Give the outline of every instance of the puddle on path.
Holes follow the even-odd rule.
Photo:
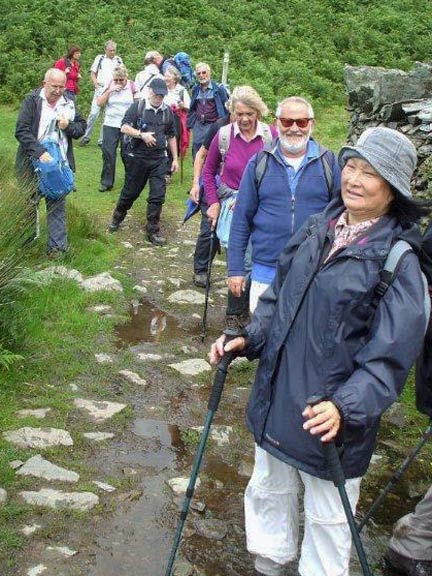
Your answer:
[[[178,322],[174,317],[159,309],[145,299],[130,306],[130,321],[126,324],[118,325],[115,329],[119,347],[144,342],[167,343],[182,338],[190,333],[180,326]]]
[[[190,341],[201,341],[202,328],[201,321],[189,328],[182,327],[179,321],[173,316],[163,311],[147,300],[141,300],[132,302],[129,310],[130,316],[130,322],[116,326],[114,332],[117,338],[116,341],[117,348],[146,342],[159,343],[163,344],[187,338]],[[208,319],[207,342],[211,342],[214,336],[219,336],[219,328],[216,326],[210,326],[210,319]],[[196,311],[199,315],[203,313],[202,307],[198,307]]]
[[[158,576],[164,574],[174,538],[174,534],[180,512],[165,481],[178,475],[183,476],[191,470],[193,456],[186,449],[179,426],[162,421],[147,419],[138,419],[133,422],[131,430],[146,445],[139,450],[117,454],[117,464],[121,466],[126,464],[132,467],[145,467],[146,472],[140,483],[143,494],[137,501],[120,508],[104,525],[98,537],[93,566],[87,574],[91,576]],[[234,533],[233,537],[223,539],[224,561],[220,556],[220,543],[195,536],[182,541],[178,556],[190,555],[205,572],[206,576],[239,574],[251,576],[253,571],[249,561],[243,553],[239,559],[239,547],[244,548],[238,534]],[[224,464],[219,458],[205,455],[200,472],[203,476],[218,479],[224,483],[224,490],[207,491],[203,498],[212,514],[220,518],[230,519],[234,508],[242,505],[240,495],[243,490],[244,478],[240,478],[233,469]],[[198,516],[191,510],[189,518]],[[224,566],[228,557],[230,567]]]
[[[137,438],[136,448],[117,455],[117,464],[145,469],[145,475],[138,481],[143,494],[137,501],[120,507],[112,518],[108,519],[98,537],[94,564],[87,576],[162,576],[169,556],[179,515],[179,511],[166,484],[167,479],[177,476],[185,476],[190,472],[195,451],[190,452],[183,442],[180,425],[154,419],[135,419],[130,430]],[[206,511],[204,515],[224,520],[228,527],[228,533],[222,542],[211,541],[197,535],[182,540],[179,550],[179,557],[186,557],[199,567],[205,576],[250,576],[254,574],[251,561],[245,550],[242,506],[242,497],[247,480],[246,476],[240,476],[237,469],[225,463],[218,455],[206,450],[200,470],[200,477],[204,478],[207,486],[202,494],[197,493],[198,499],[206,503]],[[389,498],[381,509],[386,519],[376,518],[377,525],[362,536],[368,558],[375,568],[374,572],[376,576],[390,573],[382,570],[380,564],[383,548],[387,544],[396,507],[393,496]],[[353,548],[350,574],[354,576],[360,576],[361,570]],[[363,498],[376,496],[371,493],[367,494],[363,485]],[[294,567],[285,574],[293,576],[296,572]],[[412,508],[412,502],[405,502],[406,508]],[[191,512],[189,518],[197,517],[196,513]]]

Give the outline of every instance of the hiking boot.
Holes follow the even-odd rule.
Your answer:
[[[148,233],[147,235],[148,241],[157,246],[162,246],[166,245],[167,242],[165,238],[158,233]]]
[[[47,252],[47,258],[50,260],[60,260],[64,258],[66,252],[64,250],[56,249],[52,249]]]
[[[249,314],[243,313],[240,315],[225,315],[225,325],[227,329],[233,330],[241,332],[244,327],[249,323]]]
[[[194,274],[194,285],[201,288],[207,288],[207,282],[208,278],[207,274],[203,273],[201,274]]]
[[[384,559],[388,567],[395,571],[396,573],[408,576],[432,576],[432,561],[411,559],[397,552],[391,548],[388,548],[384,556]]]
[[[281,575],[284,571],[284,566],[268,558],[257,555],[255,559],[255,568],[257,575],[262,576],[277,576]]]
[[[79,146],[83,147],[89,144],[90,140],[85,138],[81,138],[80,143],[79,141]]]
[[[110,223],[108,227],[108,231],[111,233],[116,232],[119,228],[126,215],[126,212],[120,212],[120,211],[116,209],[113,214],[112,222]]]

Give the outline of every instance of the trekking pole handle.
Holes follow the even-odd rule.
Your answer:
[[[220,401],[225,383],[228,367],[238,354],[236,351],[228,351],[230,352],[225,352],[217,366],[213,386],[208,403],[208,410],[217,411]],[[232,340],[240,335],[236,331],[226,330],[224,333],[226,336],[225,344],[231,340]]]
[[[330,442],[323,442],[322,444],[324,455],[330,470],[333,482],[336,487],[344,485],[345,481],[345,478],[336,444],[332,441]],[[326,400],[325,396],[314,395],[306,399],[307,404],[313,407],[314,406]]]

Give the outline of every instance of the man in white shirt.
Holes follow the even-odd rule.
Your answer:
[[[19,142],[16,163],[17,172],[22,178],[27,189],[29,184],[34,183],[34,191],[37,186],[33,164],[33,160],[50,161],[51,157],[41,142],[47,136],[58,141],[63,158],[67,161],[71,169],[75,172],[75,164],[72,145],[72,139],[78,139],[84,134],[86,127],[86,122],[77,109],[73,101],[64,96],[66,77],[65,73],[58,69],[52,68],[46,72],[43,83],[43,87],[35,90],[26,97],[22,104],[16,124],[15,136]],[[66,197],[64,196],[56,200],[46,198],[47,214],[48,242],[47,251],[49,257],[55,258],[62,255],[67,249],[66,210]],[[32,224],[36,224],[36,203],[32,202],[29,214]],[[33,199],[39,199],[39,195],[35,195]]]
[[[113,72],[114,68],[122,64],[122,59],[116,55],[117,45],[113,40],[108,40],[105,44],[105,53],[97,55],[90,69],[90,74],[92,82],[94,86],[94,94],[89,115],[87,121],[87,130],[80,142],[80,146],[86,146],[90,141],[95,123],[99,115],[101,108],[97,103],[97,99],[107,88],[113,79]],[[102,135],[101,133],[98,143],[100,146],[102,143]]]

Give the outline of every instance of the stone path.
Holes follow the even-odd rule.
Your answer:
[[[208,394],[211,368],[207,360],[207,345],[189,338],[184,342],[181,331],[162,345],[157,339],[170,331],[169,321],[159,316],[153,326],[156,342],[132,343],[128,347],[94,351],[94,363],[107,377],[106,387],[97,395],[92,393],[91,374],[68,384],[74,396],[70,406],[71,430],[45,426],[26,426],[4,432],[3,436],[11,445],[27,451],[28,458],[9,462],[17,477],[35,482],[31,489],[20,490],[16,497],[35,509],[35,521],[20,527],[32,553],[24,558],[16,576],[114,576],[161,573],[147,556],[159,550],[165,555],[169,547],[178,513],[188,486],[191,462],[195,447],[186,447],[202,432]],[[196,491],[191,504],[191,521],[187,523],[175,576],[252,576],[253,570],[245,552],[241,493],[252,471],[252,443],[242,445],[244,413],[249,388],[244,378],[244,385],[233,384],[226,394],[226,406],[223,419],[215,421],[210,431],[208,457],[196,483]],[[134,297],[131,303],[131,318],[139,315],[146,297],[163,310],[174,311],[190,333],[200,334],[204,292],[191,287],[191,260],[194,242],[189,239],[183,228],[167,248],[159,249],[122,239],[129,258],[117,270],[133,270]],[[43,539],[45,510],[55,514],[62,511],[96,514],[102,538],[97,547],[108,552],[98,561],[94,533],[89,543],[71,528],[65,541],[58,542],[55,533],[50,543]],[[86,279],[79,271],[55,265],[40,273],[47,283],[60,276],[89,292],[112,291],[124,300],[123,287],[111,270]],[[212,280],[212,297],[209,301],[210,326],[216,324],[223,311],[226,289],[224,277],[225,263],[216,258]],[[83,443],[91,449],[90,475],[67,464],[67,454],[79,450]],[[42,421],[51,418],[55,408],[47,405],[17,411],[16,418]],[[116,306],[96,301],[85,310],[101,317],[116,317]],[[223,558],[224,571],[207,566],[208,557]],[[247,360],[238,358],[232,367],[231,372],[248,370]],[[0,487],[0,506],[10,499],[6,491]],[[144,529],[145,549],[142,536],[133,537],[134,532]],[[117,423],[122,416],[129,423],[125,428]],[[193,544],[195,534],[203,544]],[[351,576],[360,574],[355,564]],[[168,515],[169,521],[161,521],[161,515]],[[101,516],[101,507],[108,512]]]
[[[66,490],[58,488],[56,484],[72,485],[80,483],[80,473],[57,463],[55,455],[47,458],[40,453],[35,453],[23,461],[19,460],[11,461],[10,465],[18,477],[34,478],[39,484],[37,489],[20,491],[17,496],[27,504],[39,509],[90,511],[99,504],[101,495],[106,499],[116,492],[116,487],[102,478],[95,478],[86,484],[95,488],[88,490]],[[76,393],[71,410],[75,417],[96,425],[98,429],[78,433],[51,427],[26,426],[4,432],[3,436],[11,445],[31,451],[48,451],[61,448],[74,450],[81,437],[96,444],[112,442],[116,436],[112,431],[100,430],[100,426],[107,423],[126,408],[127,404],[113,401],[110,396],[103,400],[79,395],[82,388],[79,383],[72,382],[69,387]],[[136,350],[134,360],[148,367],[166,361],[166,366],[181,377],[188,379],[212,370],[206,359],[195,356],[199,350],[196,346],[183,345],[179,354]],[[155,281],[151,285],[146,279],[140,279],[133,289],[142,297],[148,293],[151,286],[157,286],[158,293],[163,293],[167,304],[182,307],[183,312],[189,307],[191,321],[195,323],[200,316],[195,310],[204,303],[204,295],[202,291],[185,287],[183,278],[177,276]],[[89,292],[110,291],[121,293],[123,289],[122,285],[109,271],[87,278],[80,271],[61,266],[53,266],[39,273],[47,285],[56,278],[62,277],[67,281],[76,282],[84,290]],[[80,552],[65,545],[47,546],[33,565],[24,567],[22,573],[26,576],[50,575],[56,572],[57,559],[72,559]],[[119,360],[113,354],[102,351],[94,351],[95,362],[103,366],[113,366],[113,370],[124,383],[136,388],[137,393],[149,387],[149,382],[134,366],[115,371]],[[204,521],[197,531],[207,538],[223,539],[227,529],[225,522],[215,520],[207,526]],[[42,406],[32,409],[17,410],[16,418],[44,420],[53,412],[51,406]],[[174,498],[185,495],[189,478],[174,477],[166,479]],[[110,317],[116,315],[113,306],[102,303],[87,307],[87,312]],[[43,523],[35,523],[22,526],[22,532],[29,540],[41,531]],[[222,430],[212,432],[212,438],[218,443],[226,443],[232,428],[227,426]],[[176,261],[181,246],[170,246],[165,256],[173,260],[172,269],[177,268]],[[178,573],[193,573],[193,566],[185,562],[177,566]],[[137,250],[140,257],[156,254],[154,249],[145,247]],[[6,490],[0,487],[0,506],[9,500]],[[202,512],[206,503],[194,500],[193,508]],[[133,478],[136,473],[132,468],[124,467],[124,476]],[[139,312],[140,302],[136,300],[132,302],[134,313]],[[123,246],[131,251],[135,248],[132,243],[124,241]],[[182,246],[193,246],[193,242],[185,240]],[[198,477],[196,487],[198,491],[202,481]],[[159,322],[157,327],[165,326]],[[209,304],[214,304],[210,297]]]

